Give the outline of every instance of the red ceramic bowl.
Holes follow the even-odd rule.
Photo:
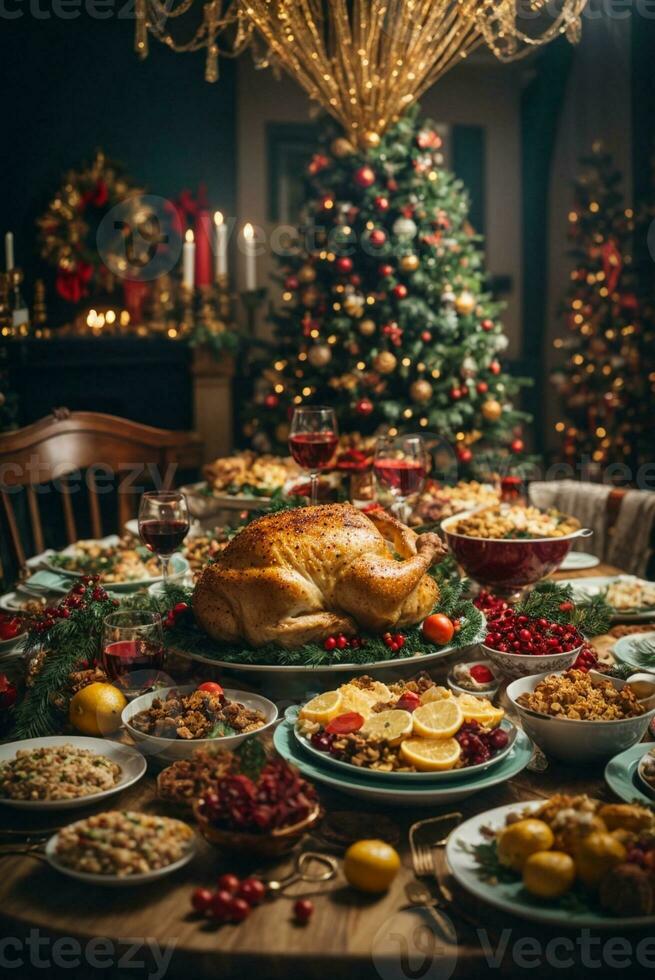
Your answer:
[[[533,539],[491,539],[470,537],[456,533],[451,529],[462,519],[471,515],[467,512],[458,514],[443,521],[441,526],[451,552],[469,578],[497,593],[511,594],[525,587],[536,583],[558,569],[571,548],[573,541],[579,537],[589,537],[593,531],[583,528],[562,537]]]

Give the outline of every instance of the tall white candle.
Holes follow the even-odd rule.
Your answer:
[[[14,237],[12,232],[8,231],[5,235],[5,255],[6,271],[8,272],[13,270],[14,266]]]
[[[194,287],[195,245],[193,231],[189,228],[185,235],[185,242],[183,246],[183,286],[192,291]]]
[[[247,223],[244,227],[243,231],[245,260],[245,282],[247,291],[254,291],[257,287],[256,262],[256,244],[254,238],[254,229],[251,223]]]
[[[227,275],[227,227],[225,223],[223,214],[218,210],[214,215],[214,221],[216,228],[215,253],[215,273],[216,277],[223,277]]]

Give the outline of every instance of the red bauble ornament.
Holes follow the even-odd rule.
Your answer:
[[[432,340],[432,336],[430,332],[426,330],[421,333],[421,338],[424,343],[428,343]]]
[[[510,449],[512,453],[519,454],[523,452],[525,448],[525,445],[523,440],[519,438],[514,439],[510,445]]]
[[[374,410],[374,406],[371,400],[367,398],[361,398],[356,404],[355,408],[357,413],[365,417],[370,415]]]
[[[279,403],[279,399],[277,395],[270,392],[269,394],[265,396],[264,403],[265,407],[269,409],[273,409],[277,407]]]
[[[346,256],[341,256],[336,261],[336,265],[338,272],[343,274],[347,274],[351,272],[353,268],[353,262],[351,258]]]
[[[364,165],[355,171],[354,178],[356,184],[362,188],[367,188],[371,186],[375,183],[376,177],[375,173],[371,167],[367,165]]]
[[[387,189],[391,192],[396,192],[398,189],[398,184],[396,180],[391,177],[387,182]]]
[[[392,275],[394,271],[393,266],[387,263],[384,263],[379,266],[379,275],[382,277],[388,277]]]
[[[455,387],[450,390],[449,395],[450,399],[455,401],[460,399],[462,396],[462,391],[457,387]]]
[[[488,384],[484,381],[480,381],[476,386],[476,391],[477,389],[478,394],[484,394],[488,392],[489,388]]]
[[[494,361],[489,365],[489,369],[492,374],[496,376],[500,374],[501,370],[501,366],[498,361]]]
[[[369,235],[369,240],[373,246],[377,247],[381,247],[386,242],[387,238],[385,231],[381,229],[373,229]]]
[[[387,197],[380,195],[376,197],[374,202],[377,209],[384,212],[389,209],[389,201]]]
[[[402,283],[398,283],[392,290],[393,294],[396,299],[403,299],[407,297],[408,293],[408,288]]]
[[[487,332],[493,330],[494,324],[492,320],[487,318],[482,321],[480,325],[482,330],[487,331]]]
[[[457,456],[460,462],[467,464],[471,462],[473,457],[472,451],[466,447],[457,450]]]
[[[293,291],[299,289],[299,281],[296,275],[288,275],[284,281],[285,289]]]

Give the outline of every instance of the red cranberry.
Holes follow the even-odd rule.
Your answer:
[[[324,646],[325,650],[330,651],[334,649],[337,644],[337,639],[333,636],[328,636],[324,642]]]
[[[222,891],[226,891],[232,895],[236,892],[240,884],[239,878],[235,874],[229,873],[225,873],[220,876],[217,881],[217,888]]]
[[[243,879],[237,891],[236,896],[246,901],[252,907],[262,903],[266,895],[266,889],[263,883],[260,879],[253,877]]]
[[[314,911],[314,906],[312,901],[308,899],[298,899],[294,904],[294,915],[297,922],[301,924],[306,924],[312,916]]]
[[[213,893],[208,888],[198,888],[193,891],[191,898],[191,903],[194,910],[202,915],[210,909],[213,897]]]
[[[229,906],[229,920],[234,923],[241,923],[251,914],[251,906],[242,898],[237,897],[231,899]]]
[[[231,916],[230,912],[233,899],[232,894],[226,890],[219,890],[212,895],[209,910],[211,917],[217,921],[222,922],[230,921]]]

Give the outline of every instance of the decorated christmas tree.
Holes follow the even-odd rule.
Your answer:
[[[621,185],[621,176],[601,144],[594,144],[591,155],[581,161],[583,169],[575,182],[574,203],[569,215],[569,235],[573,264],[569,289],[562,310],[567,333],[553,342],[567,357],[551,376],[562,399],[563,417],[555,425],[562,438],[562,457],[573,465],[582,464],[588,475],[600,475],[601,468],[620,461],[635,471],[645,462],[653,460],[653,418],[655,414],[655,300],[652,259],[647,250],[648,228],[655,214],[654,209],[645,207],[637,214],[625,206]]]
[[[284,448],[292,409],[299,404],[329,404],[336,409],[341,431],[362,433],[416,431],[436,433],[454,446],[461,474],[480,475],[520,462],[524,449],[521,426],[529,417],[512,406],[511,399],[525,381],[507,376],[499,357],[508,345],[499,320],[500,307],[488,291],[480,238],[468,223],[468,197],[460,181],[443,168],[442,141],[433,124],[420,120],[416,109],[381,137],[374,137],[365,153],[355,149],[331,119],[324,123],[320,149],[310,162],[304,221],[296,253],[281,260],[282,308],[276,316],[274,358],[263,367],[255,399],[247,414],[244,432],[259,447]]]

